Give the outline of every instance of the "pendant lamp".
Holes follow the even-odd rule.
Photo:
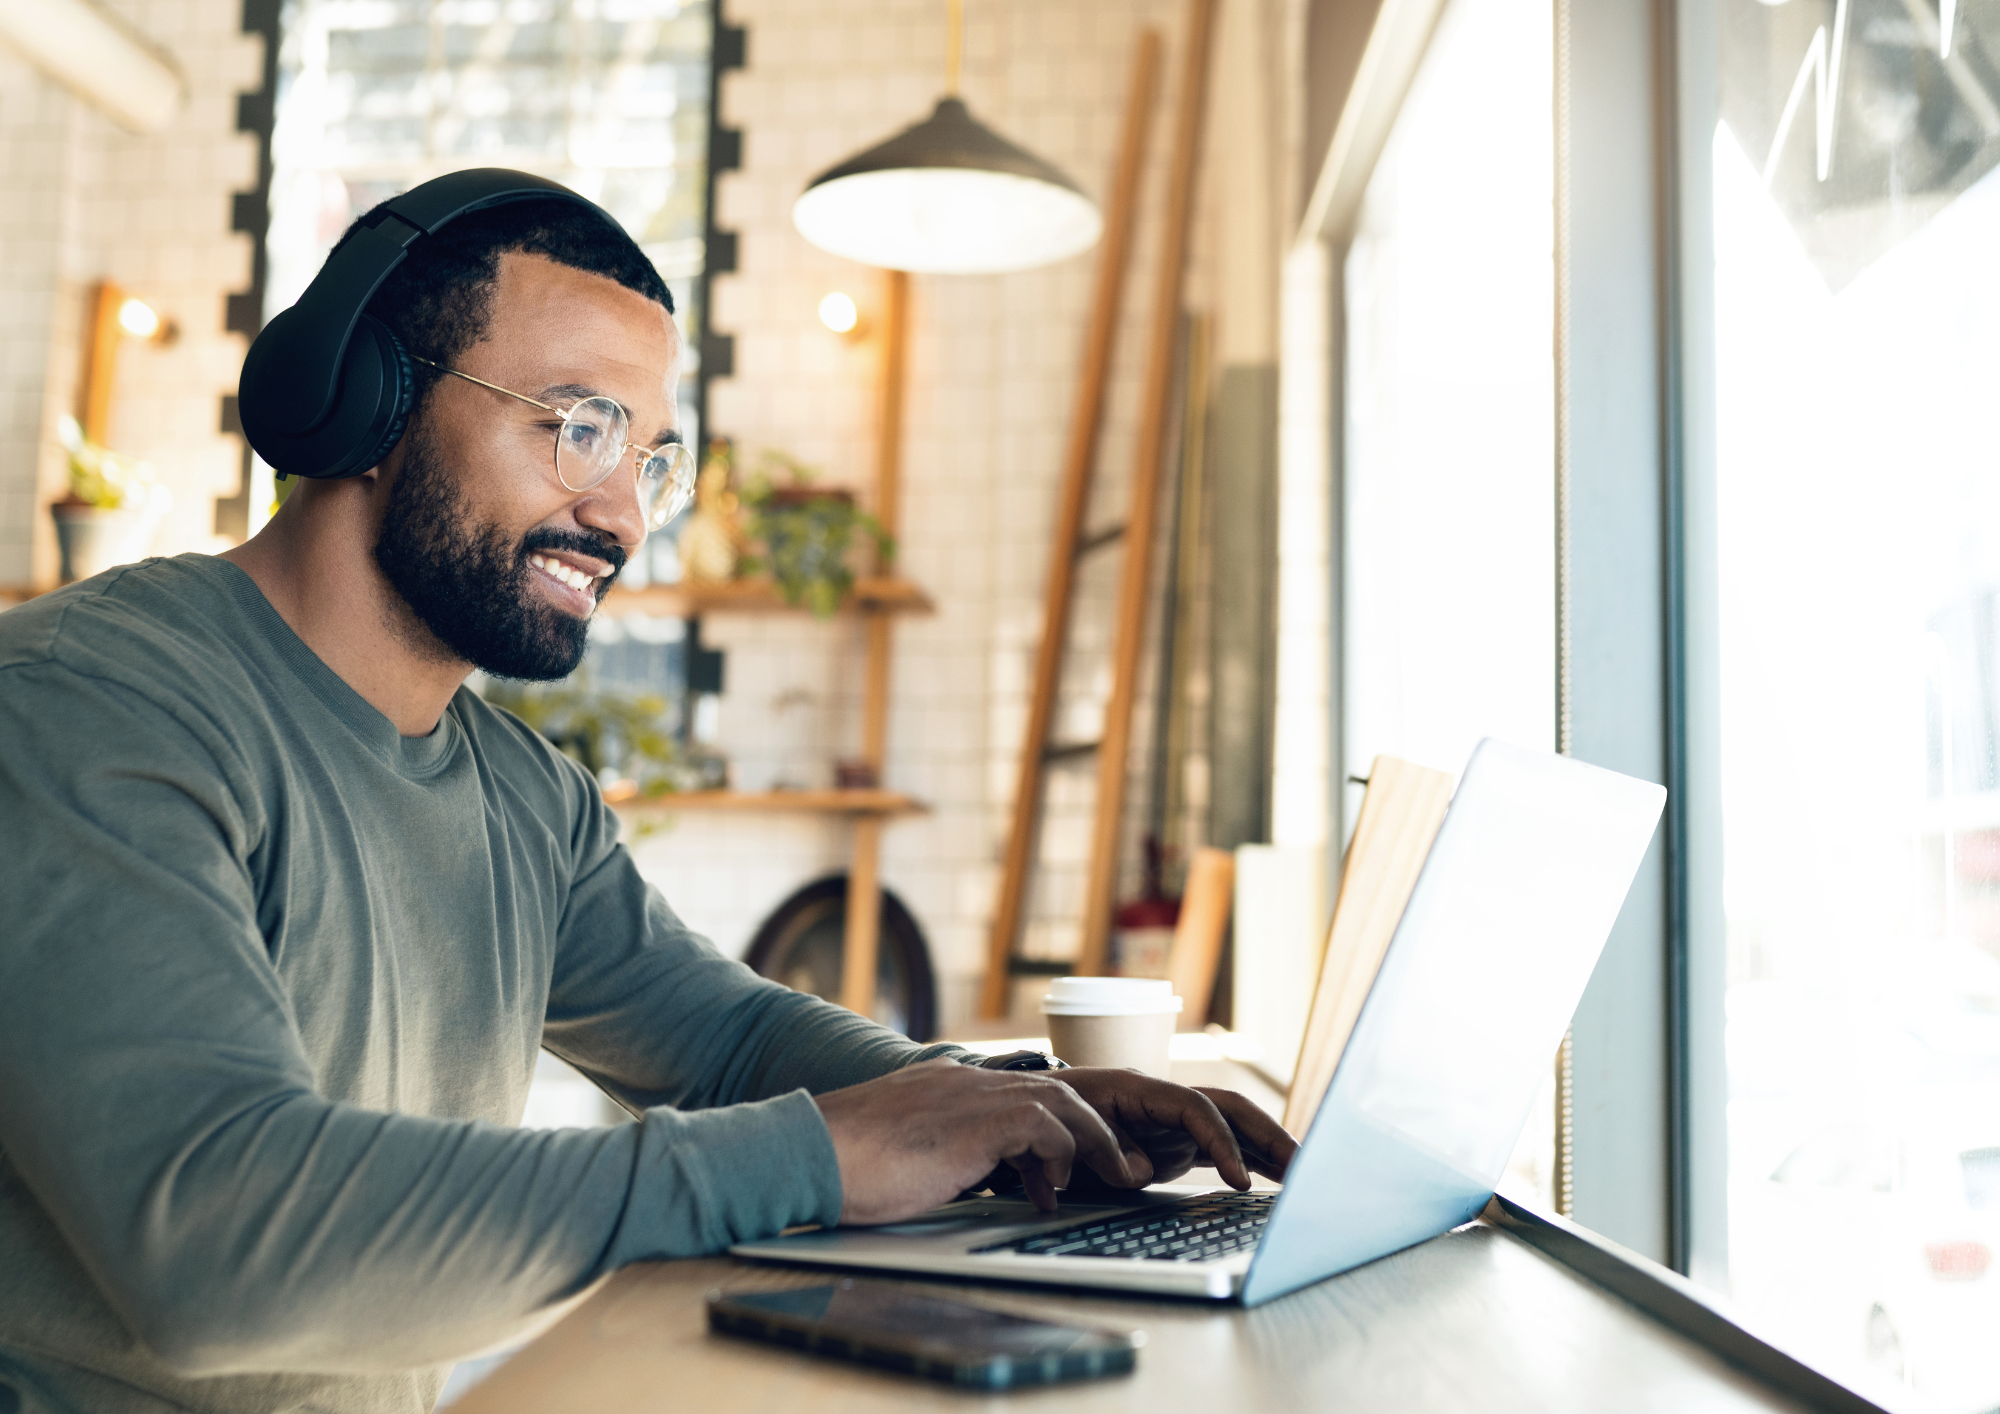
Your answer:
[[[946,93],[929,118],[823,172],[811,182],[793,206],[793,222],[808,241],[828,252],[876,266],[922,273],[995,273],[1042,266],[1086,250],[1098,241],[1103,225],[1097,206],[1066,173],[977,121],[957,94],[961,23],[960,0],[949,0]]]

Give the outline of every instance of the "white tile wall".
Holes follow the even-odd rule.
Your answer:
[[[241,34],[239,5],[168,0],[109,0],[121,17],[171,53],[187,78],[188,100],[159,131],[135,137],[9,53],[0,53],[0,311],[7,319],[0,341],[0,584],[52,581],[56,571],[53,534],[44,505],[64,492],[64,463],[55,438],[55,420],[75,404],[87,300],[95,281],[110,278],[180,325],[181,337],[171,348],[126,342],[117,369],[108,437],[112,447],[152,463],[175,501],[152,546],[159,554],[212,546],[213,499],[235,489],[240,444],[218,432],[219,398],[234,389],[244,342],[222,330],[225,297],[249,283],[250,241],[229,231],[232,193],[255,184],[255,140],[235,131],[237,94],[260,83],[261,40]]]
[[[1095,265],[1090,254],[1043,270],[993,277],[912,277],[901,567],[936,597],[938,614],[898,622],[887,783],[930,801],[934,813],[887,831],[883,875],[926,930],[940,974],[944,1024],[967,1017],[983,965],[1041,615],[1058,477]],[[813,249],[790,226],[789,206],[816,172],[926,116],[941,91],[945,10],[940,0],[732,0],[729,19],[748,26],[748,68],[724,79],[724,121],[744,129],[744,169],[719,180],[719,224],[740,231],[740,272],[716,281],[714,326],[736,336],[736,376],[712,386],[710,421],[746,451],[777,446],[823,469],[831,482],[866,488],[876,449],[874,353],[823,331],[815,307],[828,290],[846,290],[867,313],[880,310],[881,274]],[[1093,502],[1095,520],[1121,519],[1135,440],[1183,6],[1170,0],[1100,0],[1087,8],[1052,0],[975,1],[967,6],[963,94],[977,115],[1102,194],[1110,177],[1132,48],[1142,23],[1161,26],[1168,38],[1167,78],[1155,118],[1146,186]],[[639,843],[640,863],[692,923],[735,950],[790,889],[845,863],[847,826],[834,821],[714,821],[685,815],[679,828]],[[769,782],[778,698],[802,690],[821,710],[819,770],[859,745],[859,633],[852,624],[713,619],[704,634],[730,650],[721,735],[747,787]],[[1062,867],[1048,873],[1030,943],[1049,952],[1072,947],[1094,777],[1077,769],[1053,775],[1043,853]],[[1117,553],[1087,576],[1076,636],[1078,664],[1102,663]],[[1103,673],[1074,672],[1064,721],[1089,734]],[[1142,710],[1133,759],[1139,790],[1127,816],[1143,819],[1148,712]]]
[[[54,550],[45,505],[63,489],[54,420],[72,405],[88,287],[107,276],[154,303],[184,331],[175,347],[125,346],[111,420],[113,445],[154,462],[176,499],[155,551],[211,547],[212,499],[234,488],[238,446],[215,430],[219,397],[234,387],[243,341],[221,330],[225,295],[248,284],[250,245],[228,230],[231,195],[254,181],[255,145],[234,130],[236,94],[257,84],[260,40],[240,34],[238,5],[111,0],[118,12],[173,53],[189,78],[191,99],[160,133],[132,137],[10,56],[0,53],[0,574],[0,584],[53,578]],[[1056,488],[1095,262],[1090,254],[1044,270],[999,276],[913,279],[901,566],[937,598],[938,614],[899,623],[887,782],[930,801],[934,813],[888,831],[885,880],[915,912],[934,945],[948,1026],[966,1015],[981,971],[1041,612]],[[749,67],[724,80],[724,120],[745,130],[745,168],[720,180],[720,223],[741,233],[741,271],[716,283],[714,325],[736,336],[737,375],[714,386],[710,418],[749,452],[775,446],[822,468],[832,483],[866,487],[875,456],[875,351],[824,332],[814,315],[819,297],[838,287],[879,313],[881,275],[810,248],[790,226],[790,203],[816,171],[926,115],[941,90],[944,34],[941,0],[728,0],[729,19],[749,27]],[[1110,175],[1132,48],[1142,23],[1166,31],[1167,59],[1100,453],[1093,522],[1121,519],[1135,440],[1184,7],[1178,0],[975,0],[968,5],[963,92],[977,114],[1102,194]],[[859,746],[859,635],[855,624],[775,618],[709,621],[707,637],[731,651],[721,730],[745,786],[816,771]],[[845,864],[847,826],[821,819],[687,817],[637,844],[641,863],[691,921],[734,950],[790,889]],[[1053,775],[1031,946],[1050,953],[1073,947],[1094,783],[1087,768]],[[1114,551],[1086,574],[1062,724],[1079,736],[1094,732],[1117,561]],[[1148,813],[1149,689],[1136,722],[1124,891],[1135,886],[1138,824]],[[1213,302],[1213,202],[1194,230],[1188,298]]]

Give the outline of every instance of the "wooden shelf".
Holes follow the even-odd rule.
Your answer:
[[[805,607],[788,604],[770,579],[752,578],[721,584],[682,583],[635,589],[615,586],[602,601],[604,612],[640,611],[664,616],[687,617],[711,612],[806,613]],[[924,591],[910,581],[895,577],[860,577],[840,608],[842,613],[934,613],[936,605]]]
[[[903,793],[881,789],[829,789],[752,792],[722,791],[686,792],[642,799],[634,798],[613,802],[616,811],[631,814],[661,814],[685,811],[720,811],[740,813],[803,813],[885,817],[929,813],[929,805]]]

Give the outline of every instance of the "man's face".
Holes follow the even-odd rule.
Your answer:
[[[629,451],[606,481],[580,494],[561,485],[553,457],[560,417],[455,377],[439,382],[399,450],[375,555],[386,577],[445,652],[497,676],[549,680],[572,672],[584,652],[589,614],[646,533]],[[609,280],[532,255],[511,253],[501,257],[486,337],[460,355],[454,368],[563,410],[589,395],[614,398],[630,416],[629,441],[648,448],[678,438],[679,335],[664,307]]]

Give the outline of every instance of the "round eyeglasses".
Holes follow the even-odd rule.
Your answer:
[[[673,520],[692,498],[696,477],[696,461],[690,449],[680,442],[669,442],[650,449],[629,443],[629,417],[622,405],[607,396],[587,396],[565,410],[415,355],[414,361],[562,417],[554,452],[557,477],[565,488],[581,494],[603,483],[626,460],[624,452],[632,451],[640,503],[648,531],[660,529]]]

